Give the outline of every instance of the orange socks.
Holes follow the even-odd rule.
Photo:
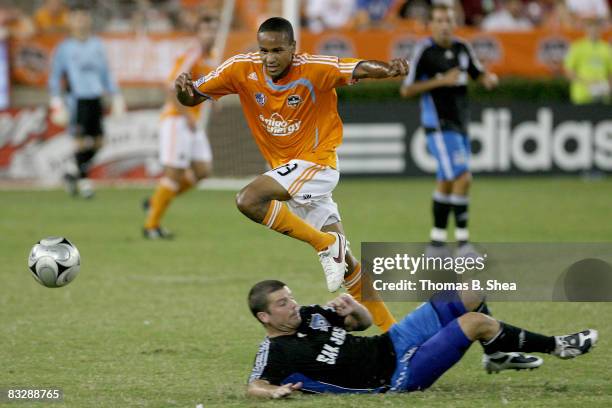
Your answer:
[[[376,325],[384,332],[388,331],[392,325],[397,322],[382,300],[372,301],[362,301],[362,280],[367,277],[362,277],[361,270],[361,264],[359,264],[349,276],[345,278],[344,284],[350,295],[365,306],[370,312]],[[378,295],[374,292],[372,297],[378,298]]]
[[[145,224],[145,228],[150,229],[159,227],[162,216],[172,200],[177,194],[179,192],[180,186],[174,181],[166,177],[162,177],[159,182],[157,188],[150,201],[150,207]]]
[[[177,196],[189,190],[195,186],[196,182],[194,176],[190,172],[186,172],[179,185],[173,180],[167,177],[162,177],[159,182],[156,190],[150,200],[150,207],[145,224],[146,229],[159,228],[161,219],[163,215],[173,199]]]
[[[335,237],[331,234],[319,231],[293,213],[280,201],[272,200],[267,213],[262,223],[268,227],[276,231],[308,243],[318,252],[324,250],[329,246],[334,243]]]

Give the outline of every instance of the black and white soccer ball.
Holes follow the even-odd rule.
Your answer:
[[[70,241],[63,237],[48,237],[41,240],[35,244],[30,252],[28,260],[28,266],[33,275],[34,279],[43,286],[52,288],[65,286],[73,280],[78,275],[80,268],[80,255],[78,249]]]

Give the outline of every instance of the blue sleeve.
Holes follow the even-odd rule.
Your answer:
[[[107,59],[105,50],[102,41],[98,39],[99,52],[101,56],[101,69],[102,83],[105,91],[111,94],[115,94],[119,92],[117,85],[110,71],[110,67]]]
[[[357,2],[356,6],[357,10],[367,9],[369,5],[370,1],[368,0],[357,0]]]
[[[66,42],[61,42],[57,47],[53,56],[48,82],[49,90],[51,96],[60,96],[62,93],[62,77],[66,71]]]
[[[280,382],[280,385],[284,385],[290,383],[294,384],[302,381],[302,386],[300,391],[308,393],[319,394],[325,393],[342,394],[354,394],[377,393],[382,393],[387,391],[387,387],[383,386],[375,389],[368,389],[348,388],[314,380],[300,373],[293,373]]]

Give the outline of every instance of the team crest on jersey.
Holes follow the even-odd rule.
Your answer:
[[[287,104],[289,107],[296,108],[302,101],[302,99],[300,95],[294,94],[295,95],[290,95],[287,99]]]
[[[462,70],[467,70],[469,66],[469,56],[464,52],[460,52],[458,56],[459,65]]]
[[[312,315],[311,321],[309,327],[313,329],[314,330],[319,330],[323,331],[328,332],[331,326],[325,317],[318,313],[316,313]]]
[[[255,93],[255,99],[257,103],[261,106],[264,106],[266,102],[266,98],[265,94],[261,93]]]
[[[255,72],[251,72],[248,76],[248,79],[255,80],[253,81],[258,81],[258,77],[256,73]]]

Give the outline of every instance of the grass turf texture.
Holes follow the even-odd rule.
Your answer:
[[[73,200],[60,191],[2,191],[0,203],[0,264],[0,387],[60,387],[65,391],[64,403],[14,403],[20,407],[195,407],[198,402],[207,407],[281,406],[300,407],[327,407],[404,406],[443,407],[527,406],[534,407],[612,406],[612,385],[610,381],[612,304],[590,303],[499,303],[491,305],[495,315],[517,325],[550,334],[564,334],[588,327],[599,328],[601,341],[593,353],[569,362],[546,356],[544,366],[538,370],[487,375],[480,366],[481,348],[474,344],[463,360],[426,392],[403,395],[349,396],[297,396],[290,401],[261,401],[245,398],[244,389],[257,347],[265,333],[246,308],[245,296],[253,282],[275,277],[288,283],[302,304],[320,303],[330,299],[315,253],[307,245],[272,232],[246,219],[235,209],[233,192],[194,191],[175,201],[164,223],[178,234],[174,242],[152,242],[141,239],[141,200],[148,190],[101,190],[93,201]],[[578,179],[477,179],[473,187],[471,214],[472,236],[479,241],[534,241],[551,242],[612,241],[610,196],[611,180],[585,182]],[[432,180],[420,179],[372,180],[342,180],[334,195],[342,213],[347,234],[357,252],[361,241],[422,241],[429,235]],[[50,289],[41,287],[29,275],[26,264],[29,248],[40,238],[50,235],[67,235],[82,252],[81,275],[66,288]],[[416,305],[408,303],[391,303],[390,307],[399,319]]]

